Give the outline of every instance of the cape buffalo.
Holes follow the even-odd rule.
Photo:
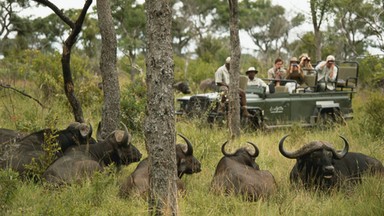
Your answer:
[[[21,138],[26,135],[24,133],[9,129],[4,128],[0,128],[0,145],[2,145],[8,143],[14,143],[21,139]]]
[[[202,92],[212,91],[216,91],[218,90],[218,86],[216,84],[214,79],[210,78],[206,79],[201,81],[199,86],[200,90],[204,91]]]
[[[184,94],[189,94],[191,93],[188,83],[180,81],[180,82],[175,83],[173,86],[173,88],[183,93]]]
[[[243,148],[238,149],[234,154],[230,154],[225,151],[225,147],[228,141],[223,144],[221,149],[224,156],[222,157],[217,166],[211,185],[213,191],[218,194],[223,193],[241,195],[247,200],[251,201],[255,201],[262,197],[266,197],[274,193],[277,187],[273,175],[268,171],[260,170],[258,164],[254,161],[259,154],[259,150],[254,143],[247,142],[254,147],[255,151],[252,155],[247,149]]]
[[[4,150],[0,156],[0,168],[10,168],[19,172],[23,176],[25,175],[27,170],[24,166],[31,163],[33,160],[40,163],[40,157],[45,154],[44,148],[47,143],[58,143],[56,155],[58,157],[62,155],[62,152],[66,150],[69,146],[91,143],[93,142],[91,137],[92,133],[92,127],[84,123],[71,123],[66,129],[59,131],[54,131],[50,129],[45,129],[26,136],[14,143],[5,143]]]
[[[129,197],[132,195],[137,195],[141,196],[145,195],[148,191],[149,187],[149,162],[148,157],[139,163],[135,170],[129,177],[124,180],[120,187],[119,196],[125,198]],[[184,190],[184,183],[180,180],[183,174],[190,174],[197,173],[201,171],[201,167],[200,163],[193,155],[193,148],[191,142],[187,138],[180,134],[179,134],[185,141],[187,145],[187,150],[183,150],[184,145],[180,144],[176,144],[176,155],[178,178],[177,185],[179,190]]]
[[[133,162],[140,161],[142,155],[137,148],[130,143],[131,137],[127,129],[124,124],[125,129],[124,131],[120,130],[115,130],[104,140],[102,140],[92,145],[83,145],[70,147],[65,151],[63,156],[59,158],[47,168],[43,175],[44,179],[51,183],[59,184],[64,183],[71,183],[92,176],[94,172],[103,170],[103,167],[114,163],[118,165],[127,165]]]
[[[313,188],[328,189],[341,186],[346,183],[354,183],[361,182],[362,176],[364,174],[372,174],[379,173],[384,174],[384,168],[381,162],[376,159],[360,153],[348,152],[349,148],[349,143],[344,137],[340,136],[344,143],[344,147],[342,151],[336,151],[330,143],[322,141],[313,141],[305,145],[298,150],[293,152],[289,152],[284,149],[284,141],[290,135],[286,135],[279,141],[279,150],[282,155],[290,159],[296,159],[296,163],[293,168],[290,174],[290,179],[291,183],[301,183],[308,189]]]

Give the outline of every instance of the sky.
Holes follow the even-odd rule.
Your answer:
[[[313,28],[310,22],[310,11],[309,0],[272,0],[272,5],[282,5],[285,9],[289,19],[289,14],[296,12],[300,12],[304,14],[306,18],[305,23],[299,28],[293,29],[290,33],[289,40],[293,41],[297,39],[303,29],[313,29]],[[68,9],[69,8],[83,8],[85,1],[83,0],[51,0],[51,2],[55,4],[58,8]],[[244,32],[240,31],[239,35],[240,37],[240,43],[242,48],[242,52],[253,53],[256,48],[255,44],[254,44],[249,36]],[[52,13],[52,10],[46,7],[41,7],[37,9],[33,8],[29,11],[25,12],[26,14],[30,14],[38,16],[45,16]],[[378,50],[370,50],[371,54],[383,54]],[[93,0],[91,8],[96,5],[96,0]],[[144,0],[137,0],[139,1],[144,2]]]

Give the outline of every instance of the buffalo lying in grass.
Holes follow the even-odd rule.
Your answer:
[[[384,168],[381,162],[376,159],[361,153],[349,152],[349,143],[344,137],[340,136],[344,143],[344,147],[341,151],[337,151],[330,143],[322,141],[313,141],[301,147],[300,149],[293,152],[289,152],[284,149],[284,142],[288,135],[286,135],[279,141],[279,150],[282,155],[290,159],[296,159],[296,163],[290,173],[290,181],[293,183],[302,183],[304,187],[309,189],[314,188],[318,188],[326,190],[331,188],[338,187],[347,183],[356,183],[361,182],[363,174],[380,174],[384,177]]]
[[[118,166],[123,165],[127,165],[131,163],[140,161],[142,155],[138,149],[133,145],[131,143],[131,137],[127,129],[124,124],[125,130],[114,130],[105,140],[100,140],[95,144],[87,146],[88,145],[73,146],[67,149],[62,157],[58,158],[54,163],[50,165],[43,175],[44,179],[51,183],[59,184],[66,183],[72,183],[92,176],[94,172],[102,171],[104,167],[113,163]]]
[[[135,170],[128,178],[124,180],[120,187],[119,196],[125,198],[135,195],[143,196],[146,195],[149,189],[149,162],[148,157],[142,161],[138,165]],[[177,170],[179,179],[177,181],[178,189],[182,191],[184,190],[184,185],[180,178],[185,174],[190,174],[197,173],[201,171],[201,166],[199,161],[194,157],[193,152],[193,148],[191,142],[187,138],[180,134],[179,134],[185,141],[187,145],[187,150],[183,150],[184,145],[177,143],[176,150]]]
[[[222,152],[224,156],[222,157],[217,166],[212,182],[211,187],[214,192],[218,194],[224,193],[227,194],[234,194],[243,196],[246,200],[255,201],[263,197],[267,197],[275,192],[277,187],[273,175],[268,171],[264,170],[260,170],[258,164],[254,161],[259,154],[259,149],[252,142],[247,142],[255,148],[254,153],[250,153],[247,149],[243,148],[238,149],[235,153],[230,154],[225,151],[225,147],[228,141],[222,145]]]

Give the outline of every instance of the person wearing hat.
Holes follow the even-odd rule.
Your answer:
[[[332,55],[328,55],[325,61],[320,62],[315,68],[316,72],[317,70],[318,77],[317,82],[318,80],[318,86],[320,91],[331,90],[335,90],[334,82],[336,81],[338,70],[337,66],[335,64],[335,57]]]
[[[269,86],[261,79],[256,77],[256,74],[259,72],[254,68],[256,67],[249,67],[247,71],[245,72],[248,78],[248,79],[247,85],[253,85],[263,87],[265,87],[266,91],[266,93],[269,93]]]
[[[229,86],[228,87],[229,81],[229,76],[230,64],[231,58],[229,57],[227,57],[225,61],[225,64],[218,68],[216,72],[215,73],[215,81],[217,86],[219,86],[220,91],[227,91]]]
[[[302,70],[303,70],[304,74],[304,75],[308,75],[313,73],[314,72],[315,72],[313,67],[310,61],[311,61],[311,60],[307,53],[303,53],[299,56],[299,60],[300,64],[299,65]]]
[[[215,81],[217,86],[219,86],[219,90],[225,92],[227,92],[229,88],[230,79],[229,76],[230,64],[231,58],[229,57],[227,57],[225,61],[225,64],[218,68],[216,72],[215,73]],[[244,117],[248,117],[252,116],[248,111],[246,105],[246,96],[244,91],[239,88],[240,103],[241,105],[242,113]]]
[[[289,80],[293,80],[296,82],[287,82],[285,86],[287,89],[289,93],[291,93],[298,87],[304,85],[304,73],[301,69],[296,57],[292,57],[294,58],[291,58],[291,61],[289,69],[287,71],[287,75],[286,79]]]

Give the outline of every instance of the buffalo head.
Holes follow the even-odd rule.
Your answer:
[[[185,150],[183,149],[183,145],[179,143],[176,147],[176,157],[177,161],[178,177],[181,178],[183,174],[190,174],[197,173],[201,171],[201,165],[199,161],[193,156],[193,148],[191,143],[186,137],[181,134],[177,134],[184,139],[187,145],[187,149]]]
[[[173,88],[183,93],[184,94],[189,94],[191,93],[188,83],[180,81],[180,82],[175,83],[173,86]]]
[[[123,165],[121,164],[126,165],[131,163],[140,161],[142,155],[138,149],[133,145],[131,143],[131,136],[125,124],[121,122],[122,126],[123,124],[124,130],[116,130],[114,131],[105,138],[107,139],[101,139],[99,136],[98,139],[99,143],[105,143],[105,145],[111,145],[113,150],[113,154],[110,154],[110,158],[105,158],[103,163],[110,164],[111,162],[115,162],[117,166]]]
[[[259,166],[258,165],[255,161],[256,158],[259,154],[259,150],[256,145],[251,142],[246,142],[249,144],[253,146],[255,150],[254,153],[250,153],[246,148],[242,148],[238,149],[235,153],[230,154],[225,151],[225,147],[228,142],[227,140],[222,146],[221,150],[222,150],[223,155],[226,157],[228,157],[240,163],[254,168],[255,169],[259,170]]]
[[[344,147],[341,152],[334,149],[330,143],[321,141],[313,141],[305,145],[298,150],[293,152],[289,152],[284,149],[284,142],[288,135],[286,135],[280,140],[279,145],[279,150],[282,155],[290,159],[296,159],[297,161],[294,167],[291,172],[291,181],[296,182],[300,180],[306,185],[319,185],[328,187],[337,183],[338,180],[337,173],[334,166],[335,160],[339,160],[346,156],[347,152],[348,154],[349,146],[348,141],[344,137],[340,136],[344,143]]]

